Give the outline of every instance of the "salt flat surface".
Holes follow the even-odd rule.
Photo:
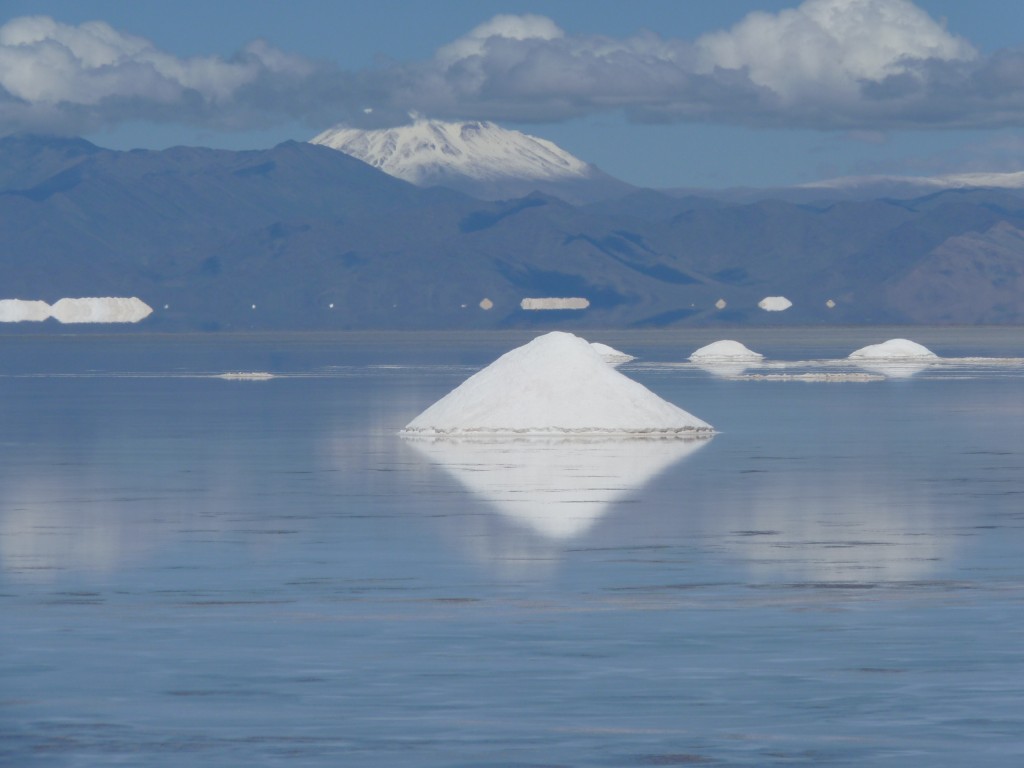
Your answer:
[[[568,333],[553,331],[509,352],[473,376],[410,422],[402,434],[447,435],[555,435],[560,434],[591,435],[708,436],[714,432],[711,425],[659,397],[641,384],[626,377],[609,366],[587,341]]]
[[[607,455],[561,451],[561,441],[506,440],[478,455],[449,440],[426,444],[397,437],[401,425],[504,352],[528,340],[527,334],[196,335],[184,341],[161,336],[7,335],[0,391],[4,430],[0,448],[0,764],[29,768],[126,764],[146,768],[216,765],[390,768],[514,765],[926,766],[1004,768],[1020,763],[1024,715],[1022,688],[1024,433],[1019,427],[1024,366],[1021,329],[914,329],[944,359],[911,378],[846,385],[717,379],[677,354],[715,339],[707,330],[609,334],[605,341],[638,354],[630,375],[669,401],[685,403],[718,428],[713,440],[568,441],[607,448]],[[869,342],[864,329],[772,329],[749,338],[783,373],[861,371],[845,354]],[[281,373],[271,386],[240,386],[178,371]],[[564,528],[534,513],[545,498],[566,514]]]

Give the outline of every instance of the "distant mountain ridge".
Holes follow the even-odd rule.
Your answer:
[[[713,190],[687,188],[661,189],[662,193],[674,198],[697,197],[735,204],[767,199],[785,200],[793,202],[819,204],[844,200],[898,199],[907,200],[949,191],[1000,190],[1014,194],[1024,195],[1024,172],[982,172],[921,176],[877,175],[838,177],[784,187],[760,188],[729,188]]]
[[[845,189],[871,187],[877,185],[898,185],[930,191],[945,189],[985,188],[1002,189],[1024,189],[1024,171],[1015,172],[980,172],[949,174],[934,176],[914,176],[880,175],[840,177],[797,185],[805,189]]]
[[[740,202],[639,190],[617,199],[579,206],[542,193],[490,203],[441,187],[419,188],[338,151],[305,142],[287,142],[271,149],[239,152],[182,147],[161,151],[111,151],[77,140],[19,136],[0,139],[0,298],[53,302],[65,296],[136,296],[155,310],[132,331],[558,328],[578,329],[723,325],[930,323],[1024,323],[1024,195],[1015,189],[945,189],[912,199],[841,200],[811,203],[766,198]],[[583,310],[528,310],[524,298],[585,298]],[[2,333],[55,331],[48,321],[0,324]],[[757,305],[766,296],[784,296],[794,304],[784,312],[763,312]]]
[[[389,174],[419,186],[446,186],[483,199],[504,199],[521,196],[537,191],[555,195],[574,203],[588,202],[624,195],[634,187],[613,178],[547,140],[481,121],[447,122],[418,118],[412,124],[384,129],[366,130],[342,126],[331,128],[314,137],[310,142],[339,150]]]

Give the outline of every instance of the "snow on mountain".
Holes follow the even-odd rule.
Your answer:
[[[490,122],[445,122],[417,117],[412,124],[392,128],[369,130],[339,126],[327,130],[314,137],[310,142],[339,150],[389,174],[419,186],[446,186],[489,199],[524,195],[536,190],[563,196],[571,202],[605,198],[630,191],[630,186],[613,178],[547,140],[504,128]]]

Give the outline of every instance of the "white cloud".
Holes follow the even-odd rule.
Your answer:
[[[745,71],[753,83],[769,89],[790,105],[806,98],[826,102],[860,99],[861,83],[914,72],[913,63],[925,61],[971,61],[978,55],[969,43],[948,33],[942,26],[908,0],[807,0],[801,6],[774,14],[752,13],[731,29],[706,35],[697,40],[698,71],[707,73],[719,68]]]
[[[230,61],[214,56],[179,58],[158,49],[149,40],[120,32],[99,20],[71,27],[44,16],[15,18],[0,27],[0,120],[9,123],[42,123],[53,122],[57,130],[62,122],[85,125],[167,115],[154,108],[185,107],[178,115],[178,120],[212,120],[212,111],[231,108],[246,88],[254,88],[270,78],[289,78],[300,81],[312,74],[314,67],[304,59],[279,51],[262,41],[252,42]]]
[[[104,22],[89,22],[75,28],[46,17],[24,17],[0,26],[0,55],[4,64],[0,69],[0,84],[12,95],[30,102],[94,104],[105,98],[143,96],[157,100],[168,100],[179,96],[185,89],[194,91],[210,102],[229,99],[242,86],[255,81],[265,72],[307,75],[313,68],[302,59],[283,53],[261,41],[250,43],[236,60],[226,61],[217,57],[178,58],[159,50],[148,40],[118,32]]]
[[[549,122],[616,110],[637,121],[699,121],[762,126],[869,131],[937,127],[975,128],[1019,125],[1024,118],[1024,53],[1006,50],[984,56],[908,0],[808,0],[777,13],[752,13],[730,28],[691,40],[670,39],[649,31],[622,38],[571,34],[543,15],[498,15],[440,48],[428,60],[382,64],[350,73],[282,51],[261,40],[251,43],[232,57],[178,57],[99,21],[72,27],[46,17],[17,18],[0,27],[0,133],[29,129],[79,133],[129,120],[199,124],[216,129],[259,129],[272,123],[299,120],[319,129],[341,122],[378,127],[403,123],[411,111],[438,118]]]
[[[965,40],[954,35],[909,0],[807,0],[799,6],[776,13],[753,12],[729,29],[707,34],[693,41],[667,39],[650,32],[619,39],[568,34],[543,17],[496,17],[440,50],[432,60],[402,66],[390,95],[408,108],[436,116],[525,120],[554,120],[611,110],[624,110],[635,119],[654,121],[700,120],[824,128],[871,129],[909,124],[945,124],[966,119],[962,105],[974,98],[978,116],[966,116],[967,122],[988,120],[984,103],[977,102],[978,82],[986,76],[999,82],[988,90],[1002,100],[1020,91],[1020,85],[1007,89],[1007,71],[1017,72],[1017,61],[994,68]]]
[[[435,57],[437,61],[449,66],[470,57],[484,54],[491,39],[519,40],[553,40],[563,38],[566,33],[547,17],[527,14],[519,16],[513,15],[499,15],[478,26],[462,37],[438,50]]]

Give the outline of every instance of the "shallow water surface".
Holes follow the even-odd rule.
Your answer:
[[[414,415],[529,334],[373,334],[246,337],[5,337],[0,392],[0,764],[16,766],[406,766],[677,765],[1010,766],[1024,763],[1024,564],[1024,333],[1019,329],[763,329],[752,333],[671,332],[590,334],[639,358],[619,370],[715,426],[719,434],[706,441],[440,443],[404,441],[395,434]],[[832,379],[801,375],[863,371],[843,360],[850,350],[896,336],[915,338],[948,360],[920,369]],[[685,362],[690,351],[725,335],[768,356],[757,369],[706,370]],[[217,380],[225,371],[269,371],[268,381]]]

